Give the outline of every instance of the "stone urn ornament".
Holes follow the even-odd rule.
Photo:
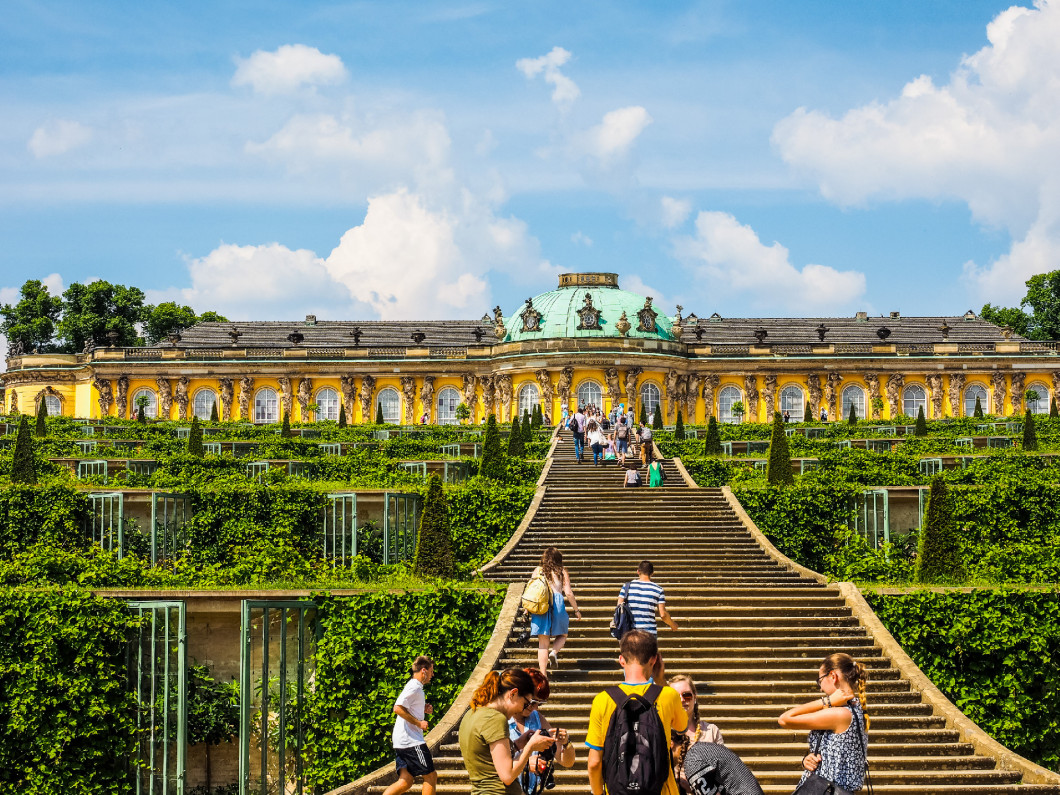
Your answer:
[[[671,335],[674,340],[680,341],[683,329],[683,323],[682,312],[683,308],[681,305],[677,305],[677,312],[671,327]]]
[[[615,324],[616,329],[624,338],[632,327],[632,325],[628,319],[626,312],[623,311],[619,320]]]

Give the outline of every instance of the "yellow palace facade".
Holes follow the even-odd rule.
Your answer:
[[[31,412],[44,399],[50,412],[84,418],[131,417],[142,402],[149,417],[189,420],[194,415],[208,420],[215,406],[220,419],[262,423],[337,418],[342,403],[350,423],[373,422],[380,406],[387,423],[455,423],[458,405],[466,404],[476,423],[492,412],[502,422],[539,404],[546,419],[554,422],[564,407],[589,402],[608,410],[619,403],[652,413],[658,404],[669,424],[680,410],[686,423],[704,423],[712,413],[722,422],[768,421],[775,410],[788,413],[790,420],[847,418],[852,406],[859,418],[914,417],[922,406],[928,418],[970,415],[978,397],[985,412],[1001,415],[1046,411],[1060,388],[1060,368],[1056,343],[1031,342],[968,313],[958,317],[855,316],[847,318],[732,318],[661,313],[648,297],[622,290],[614,273],[562,274],[557,289],[532,297],[506,315],[499,306],[478,320],[428,321],[329,321],[202,323],[156,347],[98,347],[76,355],[47,354],[10,357],[2,376],[4,409]]]

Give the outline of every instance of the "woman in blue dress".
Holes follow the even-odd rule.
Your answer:
[[[546,671],[558,665],[558,654],[565,644],[569,627],[569,616],[564,602],[568,599],[577,619],[582,618],[572,589],[568,571],[563,565],[563,555],[556,547],[548,547],[543,552],[540,564],[533,572],[532,577],[543,575],[552,592],[550,609],[544,615],[531,615],[531,635],[537,635],[539,640],[538,659],[540,671]]]
[[[526,671],[534,681],[535,691],[534,695],[520,715],[509,718],[510,739],[515,747],[514,759],[518,759],[526,743],[533,733],[544,731],[557,739],[554,747],[556,764],[568,768],[574,767],[575,759],[575,749],[566,730],[553,728],[539,710],[546,703],[550,693],[550,686],[548,680],[540,670],[527,667]],[[529,773],[524,791],[532,791],[537,788],[536,762],[531,761],[526,769]]]

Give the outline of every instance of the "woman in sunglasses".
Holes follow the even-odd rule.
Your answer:
[[[543,731],[555,739],[556,743],[554,747],[556,763],[567,768],[573,767],[575,760],[575,750],[570,741],[567,729],[553,729],[547,719],[540,713],[539,708],[545,704],[550,694],[550,687],[547,677],[537,668],[526,668],[526,672],[534,682],[534,693],[523,711],[509,719],[509,735],[515,748],[514,759],[519,758],[526,744],[534,734]],[[534,767],[535,763],[531,759],[528,763],[529,777],[524,777],[524,791],[531,792],[537,791],[537,775]]]
[[[689,748],[698,743],[712,743],[724,745],[722,734],[716,725],[708,722],[700,716],[697,693],[694,680],[688,675],[679,675],[669,679],[669,684],[681,697],[682,705],[689,717],[688,728],[683,735],[674,737],[673,759],[675,768],[675,776],[682,794],[689,791],[688,784],[684,768],[684,761]]]

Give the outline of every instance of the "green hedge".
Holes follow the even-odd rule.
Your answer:
[[[307,745],[312,754],[306,773],[310,782],[330,789],[353,780],[392,759],[391,734],[394,719],[392,705],[411,674],[411,662],[421,653],[430,656],[436,663],[434,679],[426,688],[428,702],[434,706],[432,725],[444,714],[478,662],[490,637],[503,599],[503,590],[459,590],[447,587],[432,591],[322,598],[319,616],[324,633],[317,652],[315,689],[311,702]]]
[[[1060,655],[1060,593],[1001,590],[962,592],[914,592],[902,595],[867,593],[867,600],[890,631],[915,662],[960,709],[1002,744],[1049,769],[1060,770],[1060,728],[1055,717],[1060,711],[1060,671],[1055,664]]]

